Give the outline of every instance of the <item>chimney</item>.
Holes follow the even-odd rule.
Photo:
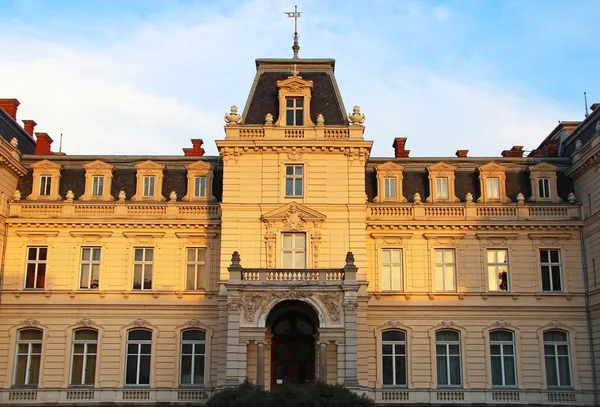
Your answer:
[[[455,154],[457,158],[458,157],[467,157],[468,151],[470,150],[457,150]]]
[[[395,158],[408,158],[409,156],[410,150],[405,150],[405,146],[407,139],[408,138],[395,138],[392,146],[394,149],[394,154]]]
[[[35,133],[37,141],[36,146],[35,155],[52,155],[51,149],[51,145],[54,140],[46,133],[39,133]]]
[[[203,156],[205,152],[205,150],[201,147],[203,143],[203,139],[191,139],[193,148],[183,148],[184,154],[184,156]]]
[[[16,120],[18,105],[19,107],[20,103],[17,99],[0,99],[0,108],[4,110],[7,113],[15,120]]]
[[[34,134],[34,129],[37,124],[34,120],[22,120],[23,122],[23,126],[25,131],[33,138]]]
[[[545,152],[543,150],[539,149],[534,149],[529,153],[528,157],[543,157],[545,156]]]
[[[509,150],[505,150],[501,152],[502,157],[522,157],[523,155],[523,146],[514,146]]]
[[[599,106],[600,108],[600,103],[595,103],[591,105],[590,108],[591,111],[595,111]]]
[[[558,155],[558,140],[549,140],[545,148],[546,154],[549,157],[557,157]]]

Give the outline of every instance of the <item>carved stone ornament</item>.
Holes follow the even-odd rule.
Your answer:
[[[347,315],[356,315],[357,313],[358,303],[353,301],[349,302],[344,302],[343,306],[344,308],[344,314]]]
[[[248,322],[253,322],[256,311],[260,309],[265,301],[265,297],[258,295],[245,295],[243,302],[243,310],[244,320]]]
[[[340,298],[338,295],[328,294],[322,294],[318,296],[319,300],[324,304],[329,314],[330,318],[332,322],[340,322],[340,308],[339,306]]]
[[[68,190],[65,197],[67,202],[72,202],[74,199],[74,194],[72,190]]]
[[[265,125],[273,125],[274,118],[272,114],[271,113],[267,113],[265,116]]]
[[[150,323],[146,320],[141,318],[138,318],[132,322],[133,325],[137,327],[144,327]]]
[[[14,194],[13,195],[13,200],[17,201],[21,200],[21,198],[22,196],[20,191],[19,190],[15,190]]]
[[[360,106],[356,105],[355,105],[353,109],[353,113],[349,113],[348,116],[349,121],[351,125],[361,125],[365,122],[366,118],[365,114],[361,114],[360,110]]]
[[[574,192],[572,192],[568,194],[568,202],[571,204],[575,204],[576,202],[576,196]]]
[[[17,148],[18,146],[18,142],[17,138],[13,137],[10,142],[10,143],[12,147]]]
[[[492,325],[499,328],[506,328],[510,326],[510,324],[508,321],[504,320],[495,320]]]
[[[575,149],[577,150],[581,149],[581,148],[583,144],[581,140],[577,140],[575,144]]]
[[[413,200],[415,204],[420,204],[422,200],[420,194],[420,192],[419,194],[418,192],[413,195]]]
[[[296,300],[305,299],[311,297],[312,294],[302,291],[297,291],[299,290],[291,289],[293,290],[288,290],[284,291],[276,292],[271,295],[271,298],[285,300],[283,299],[292,300]]]
[[[289,210],[284,219],[284,229],[291,231],[301,231],[305,230],[306,224],[302,214],[298,212],[298,211],[295,205],[292,205]]]
[[[33,318],[28,318],[24,320],[23,319],[22,324],[25,325],[32,327],[35,326],[39,324],[39,321]]]
[[[198,319],[194,319],[191,319],[186,322],[186,325],[193,328],[197,328],[204,325],[203,322]]]
[[[455,323],[451,320],[443,320],[442,322],[441,320],[441,325],[446,328],[449,328],[453,326],[454,324]]]
[[[388,327],[393,328],[399,328],[402,324],[402,322],[398,320],[388,320],[386,324]]]
[[[76,324],[85,327],[89,327],[93,325],[94,325],[94,321],[88,318],[84,318],[76,322]]]
[[[239,299],[233,299],[228,302],[228,313],[231,315],[238,315],[241,313],[242,305],[241,300]]]
[[[468,192],[465,197],[466,204],[467,203],[472,203],[473,201],[473,197],[472,193]]]
[[[551,320],[550,322],[549,320],[548,326],[552,327],[553,328],[557,328],[563,325],[563,323],[559,320]]]
[[[325,122],[325,118],[324,118],[323,114],[319,113],[317,116],[317,126],[323,126]]]
[[[525,202],[525,198],[523,194],[522,193],[518,193],[517,197],[517,201],[518,205],[523,205]]]
[[[228,115],[227,112],[224,117],[224,121],[225,121],[227,125],[235,125],[241,123],[242,119],[242,116],[237,113],[238,112],[238,108],[236,105],[232,105],[231,107],[231,111]]]
[[[291,161],[298,161],[302,160],[303,156],[303,154],[304,153],[293,150],[287,154],[288,159]]]
[[[171,191],[170,195],[169,196],[169,200],[170,202],[174,202],[177,201],[177,193],[175,191]]]
[[[120,202],[124,202],[126,199],[126,194],[125,192],[121,190],[118,195],[118,201]]]

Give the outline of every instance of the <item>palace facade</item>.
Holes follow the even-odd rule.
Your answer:
[[[404,137],[391,140],[390,158],[369,156],[373,142],[363,139],[365,116],[357,105],[347,114],[335,80],[333,59],[257,59],[257,73],[242,113],[234,105],[225,118],[225,138],[216,142],[220,156],[206,157],[199,139],[180,156],[72,156],[52,153],[50,136],[37,132],[37,145],[4,135],[0,148],[0,238],[2,281],[0,312],[0,404],[203,403],[216,390],[249,379],[268,388],[314,380],[338,383],[374,398],[378,404],[495,404],[594,405],[597,399],[596,377],[600,319],[599,208],[600,108],[581,123],[563,122],[527,157],[518,145],[495,157],[470,157],[464,149],[447,158],[410,158]]]

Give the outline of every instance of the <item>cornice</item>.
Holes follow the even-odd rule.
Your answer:
[[[0,154],[0,164],[10,170],[14,174],[18,177],[24,176],[28,172],[23,165],[22,165],[16,160],[12,158],[4,156],[3,154]]]
[[[414,224],[392,225],[387,224],[381,225],[367,224],[367,231],[370,233],[375,233],[375,231],[406,231],[410,230],[419,231],[432,231],[432,235],[439,236],[446,236],[443,231],[451,236],[453,231],[492,231],[496,234],[500,234],[503,231],[549,231],[551,235],[553,231],[578,231],[582,225],[577,224],[561,225],[555,225],[541,224],[535,225],[531,224],[511,225],[506,225],[490,224],[486,225],[480,224],[461,224],[459,225],[441,224],[437,221],[435,225],[429,224]]]
[[[574,164],[571,168],[564,173],[569,177],[574,180],[578,178],[589,169],[596,166],[600,163],[600,148],[597,148],[596,150],[586,157],[579,163]]]

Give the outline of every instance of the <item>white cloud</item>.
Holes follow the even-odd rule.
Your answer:
[[[224,137],[222,116],[232,103],[243,108],[254,76],[254,57],[291,57],[291,22],[286,20],[276,0],[254,0],[243,3],[228,15],[198,6],[187,6],[155,20],[124,26],[106,27],[111,41],[60,40],[45,41],[39,32],[34,36],[0,34],[0,81],[1,97],[16,97],[22,102],[18,117],[39,122],[37,130],[48,132],[55,140],[64,133],[63,150],[70,154],[182,154],[181,148],[190,146],[189,138],[204,138],[207,154],[217,154],[214,140]],[[564,116],[560,106],[536,96],[524,96],[526,88],[510,91],[503,82],[473,76],[463,77],[460,73],[437,71],[417,65],[399,42],[366,29],[368,23],[360,24],[360,15],[348,13],[335,18],[307,2],[301,33],[301,57],[337,57],[336,73],[346,108],[359,104],[368,115],[366,137],[375,141],[373,156],[390,156],[393,137],[406,137],[413,156],[453,155],[455,149],[470,149],[472,154],[499,156],[500,151],[516,144],[534,148]],[[426,13],[417,13],[412,9],[406,17],[415,28]],[[437,7],[432,12],[437,19],[448,19],[452,11]],[[381,25],[403,26],[394,16]],[[418,30],[434,37],[436,33],[433,26]],[[312,9],[314,19],[306,19]],[[477,72],[472,64],[468,71]]]

